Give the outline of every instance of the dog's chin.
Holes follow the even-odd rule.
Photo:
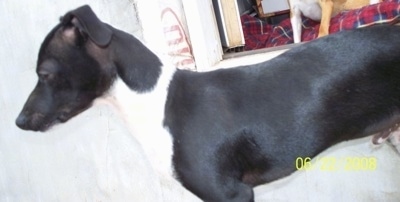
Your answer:
[[[22,129],[27,130],[29,130],[37,132],[47,132],[51,130],[57,125],[59,125],[68,121],[86,109],[87,108],[85,108],[81,110],[77,110],[74,112],[61,112],[51,118],[50,117],[44,118],[46,117],[42,116],[41,119],[34,119],[27,127],[23,127]]]
[[[33,131],[42,132],[46,132],[51,131],[52,128],[55,128],[53,127],[61,123],[62,123],[59,119],[55,119],[55,120],[48,122],[44,124],[39,127],[36,128],[36,131],[34,128]]]
[[[34,129],[31,130],[35,131],[42,132],[47,132],[52,130],[55,126],[66,122],[74,116],[75,115],[68,115],[63,113],[63,114],[60,115],[51,120],[49,120],[44,123],[40,124],[40,126],[39,126]]]
[[[42,132],[47,132],[54,128],[54,126],[64,123],[68,121],[72,118],[79,114],[83,111],[87,109],[88,108],[84,108],[84,109],[77,111],[74,113],[65,113],[67,112],[62,113],[59,115],[53,120],[44,125],[43,126],[39,131]]]

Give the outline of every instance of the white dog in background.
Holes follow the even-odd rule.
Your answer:
[[[301,20],[301,14],[313,20],[322,22],[319,29],[318,37],[325,36],[329,34],[330,19],[336,15],[341,11],[361,8],[362,7],[368,5],[375,4],[381,2],[381,0],[289,0],[290,12],[290,16],[293,32],[294,43],[298,43],[301,42],[301,31],[302,27]]]

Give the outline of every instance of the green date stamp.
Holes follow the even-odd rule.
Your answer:
[[[326,156],[328,157],[315,157],[315,159],[311,159],[310,157],[300,157],[296,158],[295,163],[295,168],[298,170],[305,170],[305,171],[309,170],[332,171],[372,171],[376,170],[377,166],[377,159],[374,157],[343,157],[339,158]]]

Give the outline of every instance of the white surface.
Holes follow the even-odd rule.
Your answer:
[[[116,114],[108,106],[95,106],[67,123],[56,127],[47,133],[35,133],[20,130],[13,124],[26,99],[36,83],[35,66],[38,49],[45,36],[57,22],[61,14],[88,2],[101,19],[116,27],[140,36],[140,29],[137,25],[131,4],[127,1],[113,1],[79,0],[59,1],[45,0],[25,1],[4,0],[0,1],[0,34],[2,38],[0,42],[0,74],[1,78],[0,93],[0,107],[2,114],[0,118],[0,201],[67,201],[160,201],[162,197],[154,173],[145,157],[141,148]],[[400,156],[390,147],[386,145],[379,149],[372,150],[368,146],[368,138],[340,145],[325,155],[338,158],[342,156],[374,156],[378,161],[378,169],[370,172],[352,171],[329,172],[315,171],[300,171],[281,181],[256,188],[256,201],[396,201],[400,196],[399,190],[400,184]],[[254,57],[261,59],[269,58],[268,54],[238,59],[243,63],[255,61]]]

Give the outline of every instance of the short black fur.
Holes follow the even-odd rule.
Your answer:
[[[392,120],[399,115],[400,97],[400,28],[396,27],[381,26],[340,33],[314,41],[293,49],[272,60],[253,65],[202,73],[195,73],[182,70],[177,72],[170,86],[165,111],[165,124],[170,130],[174,138],[174,162],[176,174],[184,185],[206,201],[253,201],[252,195],[248,193],[248,188],[278,179],[289,174],[295,170],[295,161],[297,157],[313,157],[325,149],[340,141],[352,139],[368,135],[387,129],[400,119]]]
[[[117,75],[133,90],[139,92],[144,92],[152,90],[156,84],[161,73],[162,64],[157,56],[148,49],[138,40],[131,35],[116,29],[100,21],[91,9],[87,5],[67,13],[46,37],[40,48],[38,58],[36,70],[39,78],[38,82],[28,99],[16,121],[17,126],[25,130],[45,131],[55,124],[66,121],[90,107],[94,99],[101,96],[110,89]]]

